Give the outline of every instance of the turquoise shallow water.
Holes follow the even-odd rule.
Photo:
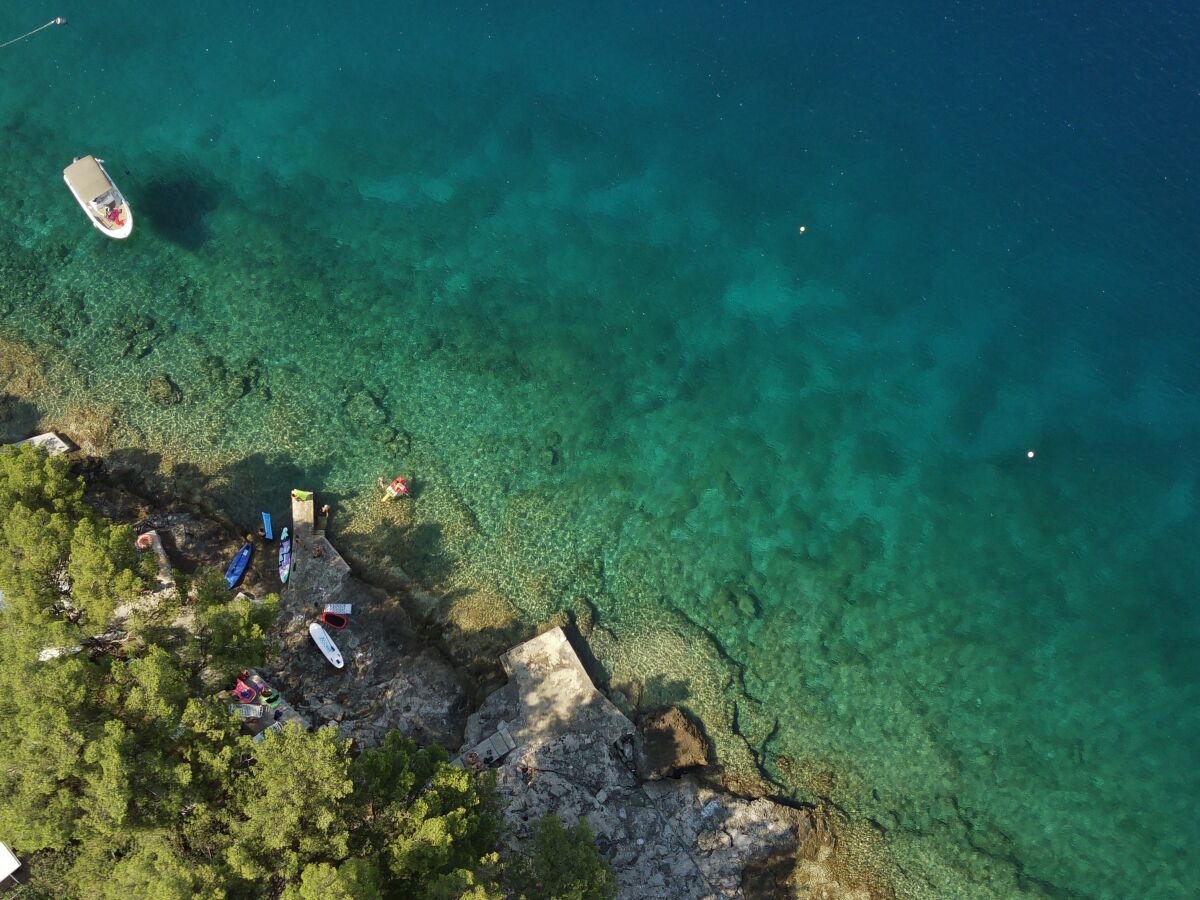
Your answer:
[[[600,626],[594,649],[614,679],[647,680],[647,700],[683,700],[704,714],[730,764],[752,757],[798,797],[827,796],[879,835],[905,895],[1195,896],[1198,777],[1197,438],[1200,434],[1197,159],[1196,15],[1152,8],[956,7],[902,15],[888,7],[518,5],[505,9],[292,5],[285,11],[218,3],[180,11],[131,2],[61,7],[72,23],[0,52],[6,209],[0,228],[0,333],[55,359],[50,381],[30,380],[10,359],[0,391],[28,396],[60,419],[100,406],[118,422],[112,442],[163,452],[219,472],[207,487],[248,524],[297,480],[331,491],[363,540],[436,589],[506,596],[531,622],[587,599]],[[135,207],[136,235],[121,245],[93,233],[61,184],[60,169],[82,151],[103,156]],[[410,470],[420,493],[411,518],[391,531],[366,513],[375,476]],[[182,402],[155,401],[148,379],[166,375]],[[27,31],[29,10],[3,11],[4,34]]]

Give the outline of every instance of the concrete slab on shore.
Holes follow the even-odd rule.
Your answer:
[[[40,434],[17,442],[13,446],[31,445],[43,450],[51,456],[71,452],[75,446],[54,432]]]
[[[509,677],[508,684],[488,697],[479,710],[469,718],[465,746],[454,762],[460,762],[470,752],[474,752],[485,762],[493,762],[512,750],[532,744],[543,743],[555,736],[571,732],[583,732],[600,737],[611,744],[632,736],[635,730],[632,722],[595,687],[562,629],[554,628],[510,650],[501,657],[502,666]]]
[[[175,588],[171,565],[159,534],[155,529],[143,533],[150,536],[150,545],[157,558],[158,568],[156,579],[156,591],[163,591]]]
[[[313,492],[293,490],[291,494],[292,520],[292,531],[293,537],[308,540],[314,532],[314,507]]]

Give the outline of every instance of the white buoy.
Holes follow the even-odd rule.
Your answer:
[[[67,18],[59,16],[23,35],[0,44],[0,49],[23,40],[47,28],[54,26],[67,25]]]
[[[1032,459],[1035,457],[1035,451],[1031,449],[1027,451],[1027,458]]]

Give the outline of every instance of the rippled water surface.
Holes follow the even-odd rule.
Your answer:
[[[1196,896],[1198,881],[1197,478],[1200,427],[1197,16],[1152,5],[959,4],[900,14],[892,4],[323,4],[126,3],[65,5],[71,23],[0,51],[4,215],[0,225],[0,428],[15,433],[36,420],[86,422],[121,455],[174,465],[174,478],[201,482],[247,524],[301,481],[334,497],[346,541],[464,603],[511,603],[532,623],[564,608],[595,617],[594,649],[615,684],[645,682],[643,703],[681,702],[702,714],[730,767],[758,765],[799,798],[830,797],[876,842],[906,896]],[[85,151],[102,156],[134,206],[135,235],[119,244],[92,231],[60,181],[61,168]],[[372,485],[395,471],[411,472],[419,496],[398,518],[381,517]],[[27,7],[0,11],[5,36],[36,26]]]

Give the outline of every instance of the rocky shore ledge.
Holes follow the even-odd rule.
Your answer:
[[[399,597],[354,576],[334,553],[311,554],[318,543],[333,550],[321,531],[296,550],[298,576],[281,592],[272,553],[257,553],[241,588],[253,598],[279,591],[281,599],[275,652],[262,672],[314,726],[333,725],[360,747],[376,746],[388,729],[396,729],[422,743],[445,746],[462,764],[494,767],[511,840],[527,837],[538,817],[554,812],[568,825],[586,819],[617,878],[622,898],[802,898],[806,900],[875,900],[891,893],[845,882],[836,865],[837,838],[827,817],[818,809],[786,805],[765,797],[740,797],[704,776],[711,757],[702,729],[680,708],[654,711],[633,722],[596,689],[566,631],[557,626],[508,651],[500,660],[508,682],[483,698],[477,680],[426,637]],[[82,462],[90,502],[105,516],[159,533],[172,566],[183,573],[225,565],[243,539],[234,523],[180,499],[149,495],[145,485],[107,471],[101,459]],[[348,665],[336,671],[309,645],[306,628],[316,606],[330,599],[353,604],[352,626],[337,635]]]

